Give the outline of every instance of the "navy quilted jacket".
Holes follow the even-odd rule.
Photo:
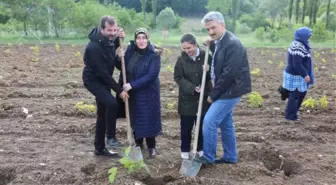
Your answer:
[[[129,101],[130,107],[130,116],[132,127],[136,135],[136,139],[141,138],[154,137],[161,134],[162,128],[161,120],[160,99],[160,85],[159,76],[161,64],[160,63],[160,56],[156,53],[153,45],[151,45],[146,53],[136,64],[134,74],[134,80],[130,81],[126,80],[131,84],[132,88],[129,92],[130,97]],[[125,53],[125,62],[126,70],[131,58],[135,51],[135,45],[132,41]],[[122,72],[120,74],[119,84],[122,84]]]

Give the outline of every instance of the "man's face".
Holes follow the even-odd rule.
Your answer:
[[[212,39],[216,40],[220,39],[223,34],[224,34],[225,30],[225,26],[224,24],[217,21],[209,21],[211,22],[207,22],[206,21],[205,26],[208,32],[208,34]]]
[[[110,40],[113,40],[115,37],[118,31],[118,27],[116,22],[114,25],[111,25],[107,23],[105,23],[105,28],[102,28],[101,31],[102,35]]]
[[[197,47],[195,44],[191,44],[188,42],[183,42],[181,45],[184,52],[188,54],[188,56],[189,56],[191,57],[196,55]]]

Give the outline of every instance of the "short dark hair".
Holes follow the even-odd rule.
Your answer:
[[[186,33],[188,34],[183,35],[180,41],[182,43],[187,42],[191,44],[195,44],[193,45],[197,44],[196,37],[192,34]]]
[[[106,23],[110,25],[114,25],[116,23],[115,18],[111,16],[106,15],[102,17],[100,21],[100,27],[104,29],[105,27],[105,25]]]

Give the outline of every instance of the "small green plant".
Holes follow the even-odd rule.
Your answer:
[[[260,70],[261,69],[258,68],[254,69],[252,72],[251,70],[251,74],[256,76],[260,76]]]
[[[114,168],[110,168],[108,172],[109,176],[108,178],[110,183],[112,184],[114,181],[117,174],[117,169],[118,171],[117,167],[112,167]]]
[[[320,68],[316,67],[315,66],[314,71],[319,71],[319,69]]]
[[[174,72],[174,68],[173,65],[169,65],[168,64],[167,69],[169,72]]]
[[[85,103],[81,101],[81,102],[76,103],[75,108],[76,109],[82,111],[96,112],[96,107],[94,105],[90,104],[85,104]]]
[[[33,53],[36,55],[38,55],[40,50],[39,47],[40,46],[35,45],[37,46],[33,46],[29,48],[33,51]]]
[[[272,60],[268,60],[268,62],[269,64],[273,64],[273,61]]]
[[[336,80],[336,74],[334,74],[333,73],[332,78]]]
[[[325,65],[326,63],[326,59],[324,58],[323,57],[321,61],[322,63],[323,64]]]
[[[324,97],[320,97],[322,98],[319,100],[321,108],[326,109],[328,105],[328,101],[326,96],[322,96]]]
[[[37,57],[35,57],[30,60],[33,62],[39,62],[41,60]]]
[[[9,46],[7,47],[12,47],[12,43],[9,42],[7,45]]]
[[[285,64],[282,60],[279,64],[279,68],[282,69],[285,67]]]
[[[57,53],[58,52],[60,51],[60,46],[57,42],[55,45],[55,49]]]
[[[120,163],[123,164],[126,169],[128,169],[129,174],[130,173],[134,172],[143,168],[145,168],[148,173],[149,173],[149,171],[146,164],[145,164],[143,160],[137,161],[132,160],[129,158],[129,154],[131,150],[131,145],[124,150],[124,157],[119,160]]]
[[[320,52],[316,52],[315,55],[315,59],[318,59],[320,56]]]
[[[317,101],[314,99],[310,97],[309,99],[305,100],[302,104],[303,107],[308,108],[315,108],[317,104]]]
[[[71,47],[74,48],[77,46],[74,44],[72,44]]]
[[[272,53],[272,57],[274,57],[278,55],[276,53]]]
[[[168,103],[167,106],[168,109],[173,109],[175,104],[174,102],[170,102],[172,103]]]
[[[75,57],[80,57],[81,55],[80,51],[78,51],[75,53]]]
[[[249,102],[251,106],[256,108],[261,107],[263,102],[263,98],[261,96],[258,92],[251,92],[248,96],[249,100],[247,101]]]

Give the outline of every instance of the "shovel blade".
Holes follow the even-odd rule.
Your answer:
[[[197,176],[198,172],[199,172],[202,165],[203,164],[195,160],[183,160],[182,163],[179,173],[182,175],[189,176],[189,177],[193,177]]]
[[[136,161],[140,161],[143,160],[143,156],[141,150],[141,148],[139,147],[131,147],[130,151],[128,157],[129,155],[130,160]]]

